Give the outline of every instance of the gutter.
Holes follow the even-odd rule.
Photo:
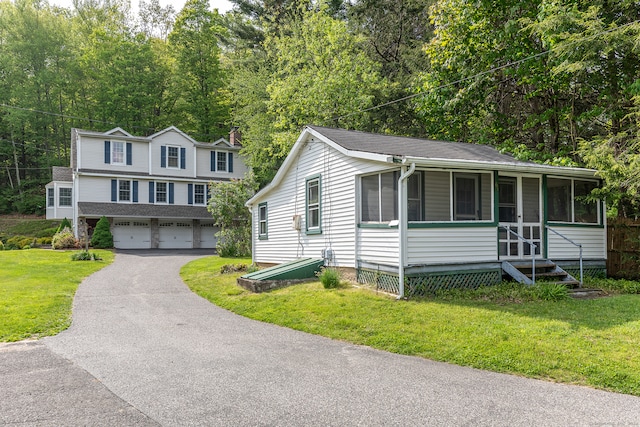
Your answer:
[[[404,196],[407,180],[415,171],[416,166],[415,162],[412,162],[408,170],[402,173],[398,180],[398,206],[399,228],[399,262],[398,266],[399,272],[399,294],[397,299],[401,299],[404,298],[404,283],[405,277],[404,270],[407,247],[406,238],[408,218],[407,217],[407,201]]]

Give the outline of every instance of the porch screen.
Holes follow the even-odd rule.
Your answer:
[[[549,221],[584,223],[596,224],[599,223],[598,204],[595,200],[590,200],[589,195],[598,185],[596,181],[590,181],[566,179],[554,178],[547,178],[547,195],[548,217]]]
[[[397,199],[397,181],[399,177],[398,171],[369,175],[361,177],[361,222],[388,222],[398,218]]]

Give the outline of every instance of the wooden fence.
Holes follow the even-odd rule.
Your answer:
[[[632,279],[640,279],[640,222],[623,219],[615,219],[608,222],[607,239],[607,249],[608,253],[607,264],[607,273],[609,277]]]

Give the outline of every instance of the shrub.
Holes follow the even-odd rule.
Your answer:
[[[592,285],[597,286],[609,291],[617,292],[625,294],[640,294],[640,281],[636,281],[623,279],[615,279],[609,278],[607,279],[599,279],[590,281]]]
[[[323,268],[321,272],[318,275],[319,278],[325,289],[330,289],[337,288],[340,283],[340,274],[338,270],[334,268]]]
[[[537,298],[542,300],[551,301],[557,301],[567,299],[569,296],[568,290],[566,286],[562,284],[556,283],[551,283],[539,282],[534,288],[534,292]]]
[[[95,248],[107,249],[113,247],[113,236],[110,230],[110,225],[108,219],[103,215],[97,223],[95,228],[93,234],[91,241],[91,245]]]
[[[2,240],[0,240],[0,251],[4,250],[5,249],[4,246],[4,242],[3,244]]]
[[[52,239],[52,237],[41,237],[36,240],[38,246],[49,245],[51,245]]]
[[[220,270],[221,274],[227,274],[239,272],[243,272],[247,271],[247,265],[245,264],[227,264],[222,266]]]
[[[59,233],[65,229],[66,228],[72,229],[72,225],[69,220],[65,217],[56,230],[55,233]]]
[[[41,238],[52,238],[53,236],[58,230],[56,227],[51,227],[36,232],[34,237]]]
[[[250,256],[251,252],[251,230],[246,227],[241,227],[237,228],[227,228],[216,233],[217,240],[216,249],[219,256],[224,257],[243,257]]]
[[[5,249],[12,250],[16,250],[23,249],[24,247],[32,245],[34,241],[34,239],[30,237],[24,236],[14,236],[6,240]]]
[[[52,245],[53,249],[58,249],[73,248],[77,247],[77,240],[72,232],[69,228],[65,228],[59,232],[54,235],[52,239]]]
[[[256,264],[253,263],[247,267],[247,273],[251,273],[255,272],[259,270],[259,266]]]
[[[88,261],[92,260],[96,261],[102,259],[95,253],[91,253],[88,251],[80,251],[82,252],[77,252],[73,254],[72,253],[71,259],[74,261]]]

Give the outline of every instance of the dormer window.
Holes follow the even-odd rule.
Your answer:
[[[125,164],[125,144],[120,141],[112,141],[111,148],[112,148],[111,157],[111,163],[114,164],[121,165]]]
[[[104,161],[106,164],[117,165],[132,165],[132,143],[125,142],[121,141],[104,141]]]
[[[210,168],[212,172],[226,172],[233,173],[233,153],[225,151],[211,151]]]
[[[179,166],[179,147],[173,146],[168,146],[167,149],[167,166],[170,168],[178,168]]]
[[[169,145],[162,145],[161,148],[161,157],[160,161],[162,169],[163,168],[182,169],[186,169],[186,148],[184,147]]]

